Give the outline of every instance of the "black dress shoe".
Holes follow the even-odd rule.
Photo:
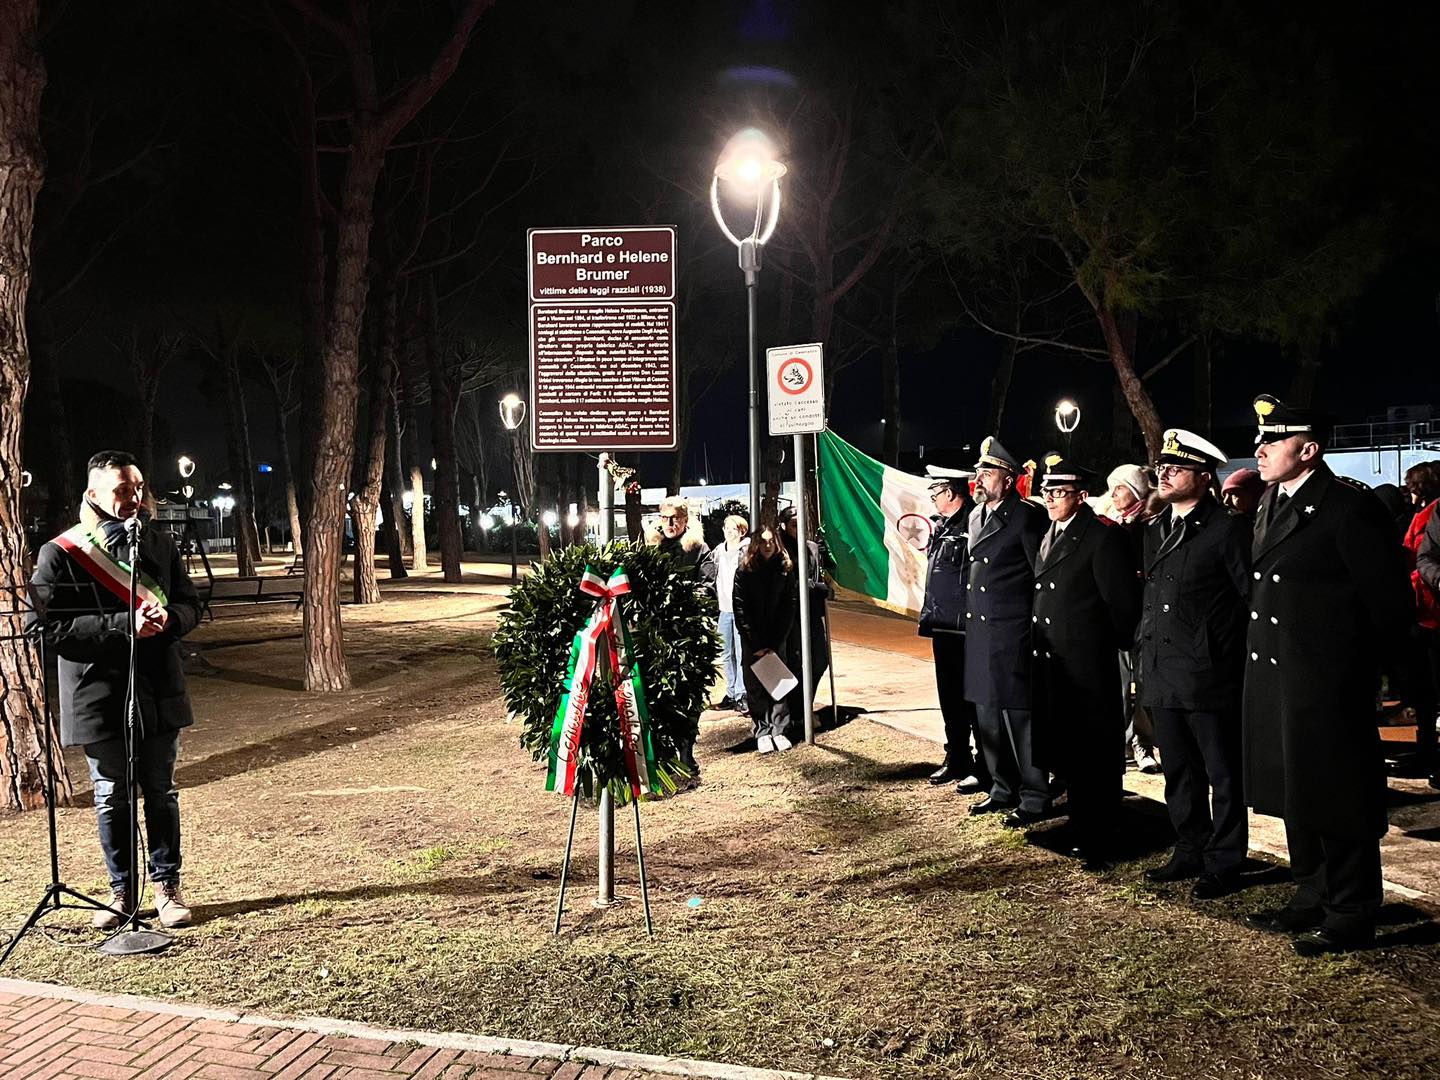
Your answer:
[[[1012,809],[1011,805],[998,801],[992,797],[987,797],[969,807],[969,814],[974,815],[979,815],[1004,812]]]
[[[1300,956],[1312,957],[1367,948],[1374,944],[1374,929],[1367,926],[1344,930],[1322,926],[1299,935],[1292,943],[1293,950]]]
[[[1104,854],[1091,846],[1080,844],[1069,849],[1070,856],[1078,860],[1083,871],[1090,873],[1099,873],[1110,869],[1111,864]]]
[[[1204,868],[1199,864],[1172,857],[1168,862],[1159,867],[1147,870],[1142,874],[1145,881],[1153,883],[1169,883],[1201,877]]]
[[[960,794],[972,794],[990,790],[993,785],[988,778],[981,778],[975,775],[967,775],[956,784],[956,791]]]
[[[1245,923],[1250,928],[1270,933],[1300,933],[1319,926],[1323,919],[1323,912],[1320,908],[1299,909],[1287,907],[1249,914],[1245,918]]]
[[[1015,808],[1008,813],[1001,823],[1007,828],[1016,829],[1025,828],[1045,820],[1046,814],[1021,808]]]
[[[1228,872],[1226,873],[1205,873],[1200,876],[1191,890],[1191,898],[1197,900],[1213,900],[1229,895],[1239,890],[1240,886],[1238,875]]]
[[[928,783],[932,785],[939,785],[949,782],[961,780],[967,774],[955,768],[947,761],[928,777]]]

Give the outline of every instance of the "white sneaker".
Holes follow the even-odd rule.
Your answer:
[[[778,751],[783,751],[791,749],[794,744],[785,735],[781,734],[773,737],[774,748]]]
[[[156,912],[161,925],[168,929],[191,926],[192,916],[191,909],[185,905],[181,892],[179,882],[166,884],[156,883]]]
[[[1153,749],[1146,749],[1142,747],[1136,747],[1136,764],[1140,772],[1147,774],[1156,774],[1163,771]]]
[[[766,735],[762,735],[757,738],[757,749],[759,753],[764,754],[775,752],[777,748],[776,741],[773,737]]]

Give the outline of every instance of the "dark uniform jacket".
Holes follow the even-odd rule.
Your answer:
[[[1245,789],[1250,806],[1320,833],[1381,836],[1387,827],[1385,808],[1386,784],[1376,719],[1376,696],[1382,657],[1402,639],[1413,617],[1413,596],[1390,518],[1372,494],[1341,484],[1323,462],[1272,519],[1279,486],[1271,486],[1259,505],[1254,536],[1251,604],[1243,697]]]
[[[968,510],[963,507],[947,519],[936,518],[936,526],[930,540],[928,553],[926,587],[919,620],[919,635],[929,637],[938,634],[965,634],[966,590],[969,575],[968,548]]]
[[[1118,741],[1125,726],[1121,689],[1116,676],[1117,652],[1130,648],[1140,612],[1140,583],[1135,570],[1132,542],[1123,529],[1100,521],[1089,507],[1082,505],[1037,566],[1033,588],[1034,740],[1036,762],[1062,770],[1085,758],[1092,747],[1110,754],[1117,768],[1122,758]],[[1114,748],[1106,735],[1114,735]]]
[[[1251,529],[1246,519],[1231,515],[1208,493],[1166,537],[1166,530],[1173,515],[1169,509],[1143,527],[1144,602],[1136,648],[1140,672],[1140,701],[1144,706],[1232,714],[1239,707],[1243,685],[1251,578]]]
[[[964,682],[966,699],[978,705],[1018,709],[1031,709],[1031,622],[1035,564],[1040,540],[1049,524],[1044,510],[1012,493],[994,507],[982,528],[980,507],[971,513],[969,524],[969,580],[966,584],[966,652]]]
[[[44,619],[46,645],[58,655],[62,745],[73,746],[122,737],[124,730],[124,709],[128,668],[128,614],[124,602],[102,586],[53,541],[41,546],[32,579],[37,606],[44,605],[44,612],[31,620]],[[153,528],[141,532],[139,568],[165,591],[169,621],[164,633],[137,641],[137,700],[144,733],[180,729],[194,722],[183,673],[180,639],[198,624],[202,612],[195,589],[185,573],[177,549],[168,534]],[[95,608],[95,614],[75,614],[72,609]]]

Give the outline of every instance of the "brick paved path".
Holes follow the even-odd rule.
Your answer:
[[[7,1080],[51,1080],[55,1078],[102,1078],[106,1080],[226,1080],[461,1080],[669,1080],[674,1077],[707,1077],[755,1080],[786,1077],[800,1080],[802,1076],[702,1062],[670,1060],[554,1046],[425,1033],[379,1033],[406,1037],[371,1038],[325,1033],[324,1022],[297,1024],[258,1018],[222,1019],[225,1014],[129,999],[101,998],[76,992],[27,983],[28,993],[0,992],[0,1076]],[[464,1046],[500,1047],[501,1052]]]

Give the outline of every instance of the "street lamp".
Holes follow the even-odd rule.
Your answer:
[[[223,525],[226,512],[233,510],[235,503],[233,496],[222,494],[212,499],[212,504],[217,510],[217,534],[219,539],[224,540],[224,532]],[[231,486],[227,484],[220,484],[220,489],[229,490]]]
[[[710,194],[712,212],[722,232],[737,249],[747,291],[749,364],[749,496],[752,534],[758,530],[760,506],[759,479],[761,470],[758,401],[757,294],[763,247],[777,227],[781,201],[779,182],[787,167],[777,159],[773,143],[758,129],[748,128],[731,137],[715,165]],[[745,206],[750,227],[747,235],[741,237],[727,225],[720,199],[722,184],[733,201]],[[752,221],[747,214],[752,203],[754,211]]]
[[[177,460],[177,468],[179,475],[183,479],[188,479],[193,476],[196,469],[196,462],[187,455],[181,455]]]
[[[526,409],[525,402],[516,394],[512,392],[506,394],[499,402],[499,412],[502,423],[511,436],[511,454],[512,476],[519,485],[519,427],[524,421]],[[510,507],[512,560],[512,585],[518,584],[518,573],[515,502],[512,496],[509,503]]]
[[[1066,455],[1069,456],[1071,451],[1071,436],[1078,426],[1081,418],[1081,410],[1075,402],[1067,398],[1057,403],[1054,413],[1055,422],[1059,431],[1065,435]]]

